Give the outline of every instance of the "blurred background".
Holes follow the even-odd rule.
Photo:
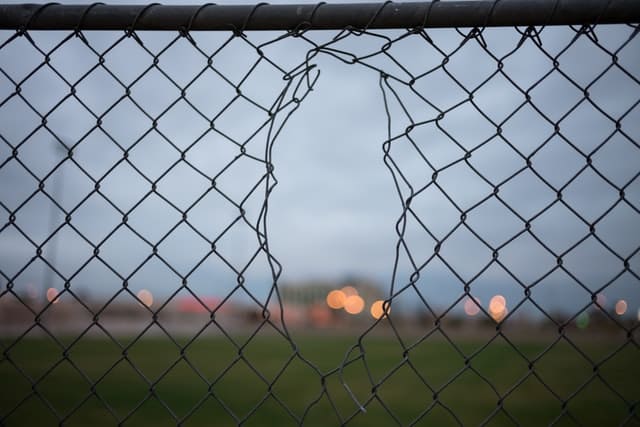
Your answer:
[[[162,306],[187,277],[191,291],[215,304],[235,289],[240,271],[251,293],[264,302],[271,290],[272,274],[264,255],[251,260],[259,246],[255,231],[237,218],[240,201],[254,224],[262,207],[264,189],[249,192],[264,176],[264,164],[240,153],[240,145],[259,160],[271,138],[265,114],[286,86],[282,73],[298,66],[311,44],[291,37],[261,48],[280,69],[259,58],[255,47],[278,36],[272,33],[251,33],[247,41],[217,33],[192,34],[202,52],[174,33],[140,33],[144,46],[120,33],[87,32],[88,45],[66,33],[32,32],[34,44],[22,36],[0,49],[3,73],[1,200],[5,215],[16,220],[1,231],[2,279],[16,292],[44,304],[64,289],[67,277],[72,290],[88,300],[104,301],[120,291],[125,279],[129,289],[115,300],[134,304],[132,296],[144,291],[155,308]],[[458,50],[462,37],[453,30],[432,30],[435,45],[452,58],[442,67],[418,80],[415,93],[393,80],[401,103],[390,101],[392,147],[389,155],[416,190],[428,184],[435,169],[440,170],[438,184],[427,188],[412,202],[417,220],[407,224],[406,241],[417,266],[427,261],[415,286],[429,303],[441,311],[456,303],[452,313],[464,317],[463,283],[472,279],[471,293],[486,311],[492,296],[502,295],[512,307],[524,300],[523,287],[535,283],[532,296],[544,311],[571,316],[592,302],[594,292],[601,295],[602,307],[627,319],[637,320],[640,295],[637,285],[638,159],[637,80],[611,65],[611,58],[584,35],[568,45],[576,33],[569,28],[544,29],[542,51],[530,38],[503,61],[505,76],[496,73],[496,61],[474,39]],[[364,305],[389,297],[397,238],[394,226],[403,209],[383,159],[382,143],[387,139],[387,123],[377,70],[321,54],[312,59],[320,73],[315,86],[277,135],[272,154],[278,184],[269,198],[269,250],[284,267],[278,283],[293,290],[290,304],[321,303],[329,291],[360,281],[375,289]],[[420,37],[408,37],[363,62],[405,81],[442,63],[444,55]],[[499,59],[515,48],[521,37],[511,29],[493,29],[484,34],[491,53]],[[365,35],[338,42],[330,47],[362,56],[379,51],[386,39]],[[624,26],[603,26],[598,32],[600,45],[616,50],[634,29]],[[419,312],[425,306],[414,292],[404,292],[393,300],[405,312]],[[414,270],[406,255],[399,255],[395,292],[407,283]],[[637,72],[638,54],[629,44],[619,52],[619,62],[630,73]],[[457,228],[461,213],[492,193],[491,184],[502,184],[499,194],[508,206],[491,197],[470,211],[465,226]],[[424,161],[402,133],[411,122],[432,121],[416,127],[410,135],[430,164]],[[518,312],[532,319],[544,317],[539,309],[525,300]],[[438,258],[430,260],[434,245],[451,231]],[[500,261],[484,269],[493,254],[490,247],[502,247]],[[229,303],[251,304],[249,295],[239,291]],[[316,43],[327,42],[333,34],[309,33]],[[535,176],[515,150],[531,156]],[[531,90],[533,107],[514,85]],[[524,232],[522,219],[532,219],[533,236]],[[194,298],[186,290],[172,299],[177,303]],[[559,57],[560,71],[552,71],[552,57],[565,48]],[[589,86],[590,102],[585,100],[576,85]],[[456,162],[475,146],[470,164]],[[502,123],[503,139],[497,136],[491,121]],[[438,111],[449,110],[437,127],[433,123]],[[555,189],[562,189],[564,203],[555,203]],[[465,91],[478,88],[472,106]],[[40,244],[44,258],[30,262]],[[593,168],[585,168],[585,156],[593,154]],[[554,135],[552,122],[559,120],[561,135]],[[212,241],[217,239],[217,255],[209,256]],[[588,236],[591,222],[596,222],[597,236]],[[563,255],[563,268],[554,269],[557,256]],[[621,258],[628,260],[631,271],[623,271]],[[45,53],[51,52],[49,66],[42,66]],[[211,68],[206,57],[218,50]],[[63,292],[56,301],[73,303]],[[10,159],[13,147],[19,147],[19,157]],[[619,202],[619,189],[624,187],[625,201]],[[620,133],[608,116],[620,121]],[[149,257],[154,244],[160,257]],[[210,191],[214,176],[219,191]],[[188,224],[179,221],[188,210]],[[41,180],[47,193],[37,192]],[[70,213],[73,227],[64,224]],[[73,162],[66,157],[73,146]],[[208,125],[215,116],[215,131]],[[429,106],[416,93],[428,98]]]

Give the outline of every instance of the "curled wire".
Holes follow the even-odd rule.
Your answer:
[[[135,31],[137,28],[139,20],[152,8],[161,5],[158,3],[151,3],[142,8],[137,14],[134,19],[131,25],[125,29],[125,33],[127,37],[133,37],[142,47],[144,42],[136,35]]]
[[[313,21],[315,16],[317,12],[322,6],[326,4],[326,2],[322,1],[315,5],[307,19],[299,23],[291,32],[291,36],[297,37],[301,35],[305,32],[313,27]]]
[[[245,18],[242,26],[240,30],[235,30],[234,33],[236,36],[240,36],[244,35],[245,30],[247,29],[248,25],[256,11],[261,7],[269,5],[270,4],[265,2],[261,2],[257,4],[256,4]]]
[[[99,5],[105,5],[105,3],[100,2],[96,2],[87,6],[82,13],[78,22],[74,30],[74,34],[81,39],[84,43],[88,43],[82,32],[86,18],[92,9]]]
[[[186,26],[179,27],[180,34],[188,40],[192,45],[196,46],[197,44],[191,35],[192,26],[199,15],[203,10],[211,6],[215,6],[217,3],[206,3],[200,6],[199,6],[197,10],[192,14]]]
[[[56,2],[51,2],[42,5],[38,8],[30,15],[25,24],[21,25],[17,30],[16,33],[19,37],[23,35],[32,42],[33,41],[27,32],[31,26],[33,21],[46,9],[52,6],[59,5],[61,4]]]
[[[426,10],[425,13],[422,24],[422,29],[427,28],[429,20],[431,16],[432,10],[435,4],[439,3],[442,0],[432,0]]]
[[[369,21],[365,26],[363,29],[363,32],[366,32],[370,27],[378,18],[379,16],[388,5],[393,3],[393,1],[391,0],[387,0],[379,7]]]

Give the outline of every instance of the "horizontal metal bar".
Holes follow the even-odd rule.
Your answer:
[[[606,23],[640,23],[640,0],[504,0],[498,1],[468,0],[463,1],[416,2],[408,3],[379,3],[303,5],[234,5],[186,6],[154,5],[149,7],[137,5],[96,5],[88,9],[88,5],[50,5],[46,6],[31,4],[0,5],[0,29],[18,29],[26,27],[36,30],[73,30],[80,26],[87,30],[123,30],[135,25],[135,30],[176,30],[187,27],[192,19],[191,30],[292,30],[298,28],[328,29],[363,28],[379,29],[429,27],[462,27],[556,25]]]

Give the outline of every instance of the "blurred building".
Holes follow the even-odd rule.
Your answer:
[[[383,298],[383,293],[380,284],[370,280],[361,278],[355,278],[337,282],[323,281],[310,281],[286,283],[279,285],[279,289],[283,304],[290,306],[307,307],[318,304],[326,305],[327,294],[333,290],[350,287],[355,289],[358,293],[365,301],[366,304]]]
[[[371,306],[383,298],[382,288],[378,283],[362,278],[352,278],[334,282],[313,280],[301,282],[285,283],[279,286],[280,295],[284,309],[284,320],[290,327],[311,327],[320,328],[338,325],[347,325],[368,318]],[[339,293],[343,300],[337,305],[332,303],[330,294]],[[350,306],[343,304],[348,297],[354,298],[356,303]]]

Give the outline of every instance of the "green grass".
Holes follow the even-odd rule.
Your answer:
[[[66,426],[113,426],[120,421],[129,426],[169,426],[181,422],[186,426],[231,426],[243,419],[246,426],[278,426],[297,425],[297,421],[282,407],[283,403],[299,420],[305,412],[304,425],[313,426],[341,425],[337,414],[354,426],[406,425],[418,419],[417,425],[477,425],[495,413],[488,425],[512,425],[511,417],[521,424],[532,426],[546,425],[559,418],[558,425],[618,425],[629,416],[629,403],[640,400],[640,350],[630,344],[605,361],[595,373],[591,364],[566,342],[560,342],[534,362],[532,372],[523,356],[535,360],[550,343],[518,343],[519,355],[505,340],[497,339],[472,358],[466,370],[464,358],[444,339],[430,339],[418,345],[404,359],[402,347],[391,337],[368,337],[363,342],[366,357],[362,358],[356,348],[342,372],[336,371],[355,339],[346,337],[310,336],[296,339],[302,355],[310,360],[324,376],[293,355],[289,342],[279,337],[257,337],[243,348],[242,355],[225,337],[205,337],[187,346],[182,358],[179,347],[167,340],[147,339],[134,343],[124,357],[118,346],[107,340],[85,338],[70,348],[67,360],[53,341],[46,339],[26,339],[11,347],[0,362],[0,426],[34,426],[57,425],[62,418]],[[594,360],[601,361],[617,348],[613,343],[580,343],[580,349]],[[456,341],[463,354],[471,355],[487,341]],[[346,390],[345,383],[366,412],[361,412]],[[626,425],[640,425],[637,416]],[[560,398],[568,401],[564,414]],[[432,408],[423,418],[418,418],[428,407]],[[28,377],[37,382],[33,389]],[[0,340],[5,347],[11,340]]]

